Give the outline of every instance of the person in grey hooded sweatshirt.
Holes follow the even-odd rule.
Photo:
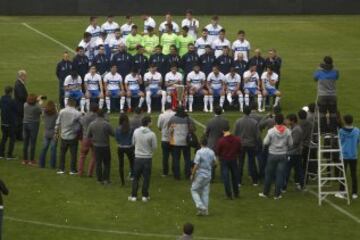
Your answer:
[[[286,158],[288,150],[293,144],[293,140],[291,135],[291,131],[284,125],[284,117],[281,113],[275,116],[275,125],[273,128],[269,129],[263,141],[264,146],[269,146],[269,153],[267,165],[265,171],[265,176],[264,189],[262,193],[258,193],[260,197],[268,197],[273,179],[275,179],[275,195],[274,199],[281,199],[281,190],[283,186],[284,180],[284,173],[287,161],[287,158]]]
[[[146,202],[150,199],[149,195],[150,175],[151,177],[152,159],[153,153],[157,147],[157,140],[156,136],[154,132],[150,130],[151,120],[151,116],[146,116],[142,118],[142,126],[138,128],[134,132],[132,141],[135,148],[135,157],[134,174],[134,178],[132,186],[132,192],[128,199],[129,201],[134,202],[137,200],[137,196],[139,181],[141,177],[143,177],[142,196],[142,201]]]

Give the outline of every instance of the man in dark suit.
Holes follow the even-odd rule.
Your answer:
[[[63,55],[63,59],[58,63],[56,69],[56,73],[59,83],[59,103],[61,108],[64,108],[64,81],[67,76],[71,74],[70,73],[72,69],[72,62],[70,61],[70,57],[68,52],[65,51]]]
[[[25,70],[19,70],[17,74],[17,80],[15,81],[14,92],[15,101],[17,106],[16,131],[16,139],[20,141],[22,140],[23,129],[23,125],[24,107],[24,103],[26,102],[28,95],[27,89],[26,88],[25,83],[27,79],[27,74]]]

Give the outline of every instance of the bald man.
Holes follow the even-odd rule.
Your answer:
[[[257,72],[260,77],[264,71],[266,66],[265,64],[265,60],[261,55],[261,50],[259,49],[255,49],[253,57],[249,59],[249,66],[255,65],[256,67],[256,72]]]

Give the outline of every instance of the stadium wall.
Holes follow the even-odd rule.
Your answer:
[[[153,15],[163,14],[166,12],[170,12],[175,15],[183,15],[185,10],[189,8],[193,9],[196,15],[209,15],[213,14],[226,15],[251,14],[360,14],[360,0],[0,0],[0,15],[100,15],[107,15],[111,13],[115,15],[124,15],[128,14],[139,15],[146,13]]]

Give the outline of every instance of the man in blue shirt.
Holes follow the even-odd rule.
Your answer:
[[[87,56],[85,54],[84,48],[82,47],[77,47],[76,50],[76,54],[72,62],[72,69],[74,69],[83,80],[85,76],[88,73],[89,69],[89,60]]]
[[[205,48],[205,52],[204,54],[200,56],[199,63],[200,63],[201,71],[205,73],[206,76],[208,76],[208,74],[212,72],[212,69],[215,64],[216,60],[216,58],[214,54],[210,45],[206,45]]]
[[[229,73],[230,72],[230,68],[233,66],[234,62],[233,57],[230,56],[230,48],[226,46],[224,46],[223,49],[223,54],[216,59],[216,62],[219,67],[220,72],[221,72],[225,75]]]
[[[122,79],[126,79],[125,78],[130,72],[133,66],[133,57],[128,53],[126,51],[125,45],[121,44],[119,46],[119,52],[114,55],[112,59],[111,65],[116,65],[117,67],[118,72],[122,77]]]
[[[193,71],[194,66],[198,64],[199,58],[196,51],[195,52],[195,47],[193,43],[189,43],[188,46],[188,52],[182,56],[181,63],[181,68],[182,68],[184,72],[184,76],[186,76],[192,71]]]
[[[64,87],[64,81],[67,76],[71,74],[70,73],[72,69],[72,63],[70,60],[69,54],[66,50],[63,54],[63,59],[57,64],[56,71],[56,75],[58,79],[59,83],[59,99],[60,107],[62,108],[66,107],[64,105],[64,90],[63,85]]]
[[[99,45],[98,48],[98,53],[94,58],[92,62],[92,65],[96,66],[97,72],[103,77],[107,71],[108,72],[110,69],[110,60],[105,53],[105,46],[103,45]]]

